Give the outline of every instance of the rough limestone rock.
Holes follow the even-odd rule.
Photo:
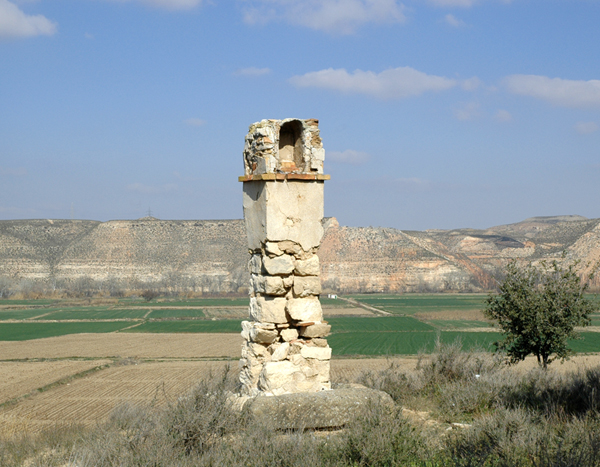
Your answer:
[[[319,260],[318,256],[315,255],[306,260],[298,260],[296,261],[294,273],[299,276],[320,276],[320,271]]]
[[[317,338],[324,337],[328,336],[331,330],[331,326],[327,324],[323,323],[316,323],[316,324],[299,328],[299,333],[302,337],[313,338]]]
[[[357,416],[374,406],[383,404],[393,408],[394,402],[387,393],[364,387],[341,387],[331,390],[325,390],[320,392],[285,394],[277,396],[259,396],[246,401],[244,408],[249,410],[257,424],[269,426],[278,429],[311,429],[344,427]]]
[[[286,323],[287,321],[285,311],[287,302],[285,298],[276,297],[276,298],[265,296],[260,296],[258,297],[251,297],[250,302],[250,317],[255,321],[261,322],[282,323]]]
[[[298,297],[302,297],[317,296],[321,294],[321,286],[320,277],[316,276],[299,276],[294,279],[293,289],[294,295]]]
[[[313,297],[308,298],[297,298],[288,300],[286,308],[288,313],[293,320],[300,321],[322,321],[322,309],[319,300]]]
[[[282,275],[288,275],[293,271],[295,267],[293,259],[290,255],[282,255],[272,258],[268,257],[268,256],[263,259],[263,263],[267,273],[273,276]]]

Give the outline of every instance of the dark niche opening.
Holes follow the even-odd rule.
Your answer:
[[[303,165],[302,142],[301,133],[302,135],[302,125],[300,121],[294,120],[285,123],[281,126],[279,136],[279,158],[282,171],[291,171],[301,169]]]

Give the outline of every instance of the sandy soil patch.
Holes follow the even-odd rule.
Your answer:
[[[5,360],[47,358],[70,358],[74,357],[97,358],[131,357],[136,358],[216,358],[223,357],[227,358],[240,356],[242,341],[240,334],[218,334],[202,333],[188,334],[166,333],[162,334],[144,333],[113,333],[91,334],[77,334],[25,341],[0,341],[0,358]]]
[[[463,320],[484,321],[488,321],[480,310],[439,310],[441,311],[429,312],[418,312],[413,315],[416,318],[422,320]]]
[[[350,316],[376,316],[373,312],[362,308],[350,307],[323,307],[323,313],[325,317]]]
[[[239,319],[248,319],[249,314],[248,307],[241,307],[235,308],[204,308],[202,309],[204,313],[207,317],[213,318],[232,319],[236,318]]]
[[[105,365],[112,362],[109,360],[95,360],[93,361],[62,361],[40,362],[0,362],[0,403],[25,395],[37,389],[56,382],[62,379],[93,368]]]

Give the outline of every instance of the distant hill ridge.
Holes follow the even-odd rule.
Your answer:
[[[4,287],[65,287],[111,291],[118,288],[139,288],[155,286],[172,291],[202,291],[206,293],[241,292],[247,285],[246,265],[248,253],[243,220],[163,220],[147,217],[135,220],[120,220],[104,222],[81,220],[0,220],[0,298]],[[591,268],[585,264],[600,261],[600,219],[590,219],[580,216],[531,217],[519,223],[492,227],[484,230],[472,229],[405,231],[391,228],[343,227],[333,218],[324,219],[325,234],[320,251],[323,284],[326,289],[341,292],[412,292],[479,291],[493,288],[509,260],[531,261],[559,259],[565,250],[569,258],[582,260],[581,273],[585,275]],[[592,286],[600,286],[597,277]]]

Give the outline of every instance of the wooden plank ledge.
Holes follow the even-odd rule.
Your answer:
[[[238,177],[239,182],[262,181],[280,181],[289,180],[312,181],[319,181],[330,180],[330,175],[321,174],[299,173],[268,173],[266,174],[256,174]]]

